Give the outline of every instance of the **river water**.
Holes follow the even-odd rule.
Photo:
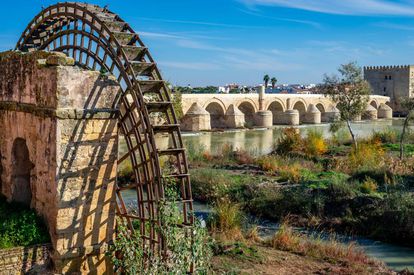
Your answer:
[[[207,151],[214,153],[218,152],[225,144],[231,145],[235,149],[244,149],[256,155],[261,155],[270,153],[276,140],[281,136],[282,130],[285,126],[275,126],[270,129],[235,130],[219,132],[185,133],[183,133],[183,140],[186,146],[197,144],[202,146]],[[364,121],[352,123],[352,127],[357,137],[366,137],[370,135],[375,131],[389,129],[402,130],[403,119],[394,119],[392,120]],[[316,129],[322,132],[326,137],[330,137],[329,124],[321,124],[317,125],[301,125],[295,127],[300,129],[301,133],[305,136],[307,129]],[[341,129],[343,133],[347,129]]]
[[[225,144],[233,146],[234,149],[241,149],[246,150],[256,155],[268,154],[272,151],[274,143],[281,134],[282,126],[276,126],[271,129],[240,130],[217,132],[193,133],[183,133],[183,140],[186,146],[192,146],[197,145],[212,153],[218,152]],[[370,256],[379,259],[395,270],[401,270],[407,267],[414,272],[414,249],[385,243],[361,237],[350,237],[340,236],[340,240],[346,243],[352,241],[356,243]],[[403,120],[399,119],[385,120],[357,122],[352,124],[357,137],[366,137],[377,131],[388,129],[393,129],[398,131],[402,129]],[[258,223],[260,231],[263,236],[271,236],[278,229],[278,224],[269,222],[262,221]],[[307,129],[318,129],[323,132],[326,137],[331,136],[328,123],[318,125],[302,125],[298,127],[303,135],[306,134]],[[194,208],[197,216],[205,218],[212,211],[208,206],[195,202]],[[136,195],[134,191],[124,192],[124,198],[127,204],[136,204]]]
[[[383,262],[390,268],[397,271],[400,271],[406,268],[414,272],[414,249],[385,243],[383,242],[357,236],[348,236],[337,234],[335,234],[335,238],[339,241],[346,243],[354,242],[359,247],[364,250],[366,254]],[[255,219],[254,222],[258,227],[259,235],[263,238],[270,238],[279,229],[279,224],[273,222]],[[208,205],[194,201],[194,209],[196,216],[205,220],[212,211]],[[320,236],[328,238],[330,234],[321,234],[317,232],[313,232],[303,228],[295,228],[296,230],[308,235],[316,234]]]

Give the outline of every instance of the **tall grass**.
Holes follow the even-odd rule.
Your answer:
[[[350,263],[369,264],[376,263],[373,259],[369,258],[364,252],[356,247],[354,243],[352,243],[345,245],[333,237],[325,240],[320,235],[316,236],[304,236],[296,232],[285,222],[284,222],[276,233],[267,243],[274,248],[316,258],[327,260],[326,259],[337,261],[346,261]]]
[[[224,241],[239,241],[244,239],[241,229],[242,218],[243,216],[240,207],[237,203],[234,203],[226,199],[218,200],[214,205],[213,209],[213,213],[209,219],[210,230],[215,238]]]

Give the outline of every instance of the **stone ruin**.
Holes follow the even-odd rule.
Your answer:
[[[97,71],[85,70],[74,65],[74,60],[61,53],[36,52],[28,54],[16,52],[0,53],[0,175],[1,192],[10,201],[17,201],[32,207],[46,222],[53,246],[52,259],[56,271],[64,273],[75,271],[85,273],[103,273],[108,270],[110,263],[105,254],[108,242],[112,239],[115,223],[115,189],[118,147],[117,111],[111,108],[119,87],[115,79],[104,75]]]

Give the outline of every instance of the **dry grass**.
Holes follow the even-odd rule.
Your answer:
[[[362,183],[360,188],[363,193],[367,193],[368,194],[377,192],[378,186],[376,182],[376,181],[369,177],[366,177],[364,181]]]
[[[384,149],[379,141],[371,141],[361,141],[357,148],[352,148],[352,149],[348,156],[344,159],[342,161],[338,168],[342,171],[344,171],[350,174],[360,171],[374,170],[379,169],[384,166],[385,160],[385,153]]]
[[[261,243],[263,241],[261,237],[260,238],[258,228],[259,227],[255,226],[249,230],[245,235],[246,240],[250,241],[254,243]]]
[[[287,223],[283,223],[280,228],[270,240],[268,240],[268,244],[272,247],[278,249],[291,252],[302,255],[321,259],[325,260],[345,262],[359,264],[373,264],[378,262],[370,258],[362,251],[356,247],[354,243],[351,243],[347,245],[341,243],[334,238],[327,240],[323,240],[320,236],[312,237],[303,236],[292,229]]]
[[[278,170],[280,176],[283,180],[287,180],[290,183],[295,183],[295,184],[299,183],[302,178],[301,172],[302,166],[298,163],[296,162],[291,165],[284,165],[278,168],[279,172]]]
[[[209,225],[210,223],[210,230],[213,236],[216,240],[223,241],[240,241],[244,240],[241,228],[241,223],[242,213],[239,205],[232,202],[226,199],[216,202],[214,206],[214,214],[210,218]]]

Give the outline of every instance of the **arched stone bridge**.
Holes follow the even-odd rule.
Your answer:
[[[333,102],[328,98],[320,94],[266,94],[262,91],[255,94],[182,94],[182,101],[184,116],[182,123],[183,130],[195,131],[204,130],[208,130],[214,128],[237,128],[247,126],[269,127],[273,125],[295,125],[308,123],[315,124],[332,121],[339,113]],[[388,105],[390,98],[385,96],[371,95],[367,109],[362,118],[363,119],[392,118],[392,110]]]

